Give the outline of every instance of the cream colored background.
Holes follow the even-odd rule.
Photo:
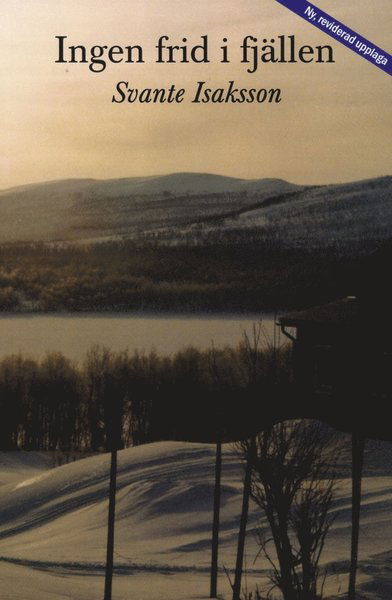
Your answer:
[[[62,0],[1,0],[1,106],[1,171],[0,188],[36,181],[73,177],[97,177],[102,178],[156,174],[178,171],[205,171],[241,177],[281,177],[297,183],[337,182],[384,175],[390,172],[391,96],[390,77],[304,21],[274,0]],[[278,105],[193,105],[186,101],[179,105],[112,105],[111,98],[116,81],[124,79],[136,87],[175,85],[191,90],[199,78],[219,87],[230,79],[246,87],[282,87],[285,99]],[[279,64],[262,66],[255,75],[247,75],[235,52],[244,36],[250,34],[261,38],[294,33],[300,44],[329,43],[334,46],[336,65],[287,65]],[[144,65],[112,64],[101,74],[90,73],[86,65],[55,65],[56,49],[55,35],[68,35],[70,44],[142,44],[147,61]],[[318,5],[375,43],[388,50],[391,21],[390,0],[319,0]],[[158,65],[153,62],[154,41],[162,34],[168,34],[175,43],[184,35],[197,44],[200,35],[208,34],[213,56],[224,35],[229,38],[232,62],[228,66],[213,62],[209,65]]]

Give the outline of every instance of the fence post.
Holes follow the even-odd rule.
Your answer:
[[[220,523],[220,511],[221,489],[221,476],[222,454],[222,444],[219,440],[216,445],[215,477],[214,499],[213,516],[212,543],[211,568],[210,591],[210,598],[217,598],[218,563],[219,531]]]

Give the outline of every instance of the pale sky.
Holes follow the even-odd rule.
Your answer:
[[[110,178],[152,175],[183,171],[201,171],[246,178],[279,177],[297,183],[333,183],[391,174],[391,77],[297,16],[274,0],[49,0],[2,0],[0,11],[1,159],[0,188],[32,182],[66,178]],[[240,63],[239,47],[246,34],[261,39],[294,34],[298,45],[330,44],[334,49],[335,64],[263,64],[255,74],[246,74],[246,66]],[[376,44],[390,51],[391,10],[389,0],[315,0],[316,4]],[[85,64],[55,64],[57,49],[56,35],[67,35],[69,45],[142,45],[145,53],[145,64],[109,64],[104,73],[92,73]],[[232,79],[242,87],[281,87],[283,99],[280,104],[191,104],[192,93],[198,80],[207,81],[211,87],[220,87]],[[183,35],[196,45],[201,35],[208,35],[211,62],[207,64],[155,64],[154,48],[157,38],[166,33],[174,44],[181,43]],[[183,104],[111,104],[116,82],[127,80],[132,88],[163,87],[171,84],[188,89]],[[217,53],[223,37],[228,37],[231,62],[225,65],[219,63]]]

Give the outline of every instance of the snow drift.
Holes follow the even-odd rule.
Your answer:
[[[0,516],[1,600],[56,600],[67,598],[78,600],[95,600],[102,597],[106,538],[109,455],[98,455],[50,469],[51,460],[39,453],[0,453]],[[197,600],[208,597],[208,587],[214,470],[214,446],[208,445],[161,442],[119,451],[115,560],[114,600]],[[392,589],[390,540],[392,536],[390,513],[392,503],[389,455],[382,451],[390,446],[378,444],[375,451],[370,450],[363,488],[363,507],[361,528],[359,584],[362,597],[368,600],[390,598]],[[335,509],[338,515],[324,554],[324,561],[328,566],[327,592],[333,598],[346,592],[350,535],[350,479],[341,477]],[[241,501],[242,466],[234,450],[228,446],[224,450],[220,565],[232,570],[235,561],[236,539]],[[265,578],[267,566],[259,559],[254,563],[257,550],[254,532],[259,515],[252,505],[247,539],[245,584],[251,589]],[[224,599],[230,598],[230,590],[226,576],[220,572],[219,590]]]

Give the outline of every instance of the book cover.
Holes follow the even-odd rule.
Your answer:
[[[387,409],[391,398],[390,370],[389,279],[392,234],[390,5],[386,0],[367,1],[242,0],[159,0],[6,0],[1,9],[0,356],[0,599],[151,600],[247,600],[386,599],[391,595],[391,436]]]

